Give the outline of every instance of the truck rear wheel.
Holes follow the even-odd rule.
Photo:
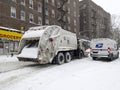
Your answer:
[[[66,63],[70,62],[72,58],[70,53],[68,52],[66,52],[65,55],[65,61]]]
[[[93,60],[96,60],[98,58],[96,57],[92,57]]]
[[[58,53],[56,60],[56,63],[60,65],[64,63],[65,62],[65,58],[63,53]]]
[[[114,59],[113,54],[110,54],[109,59],[111,61]]]

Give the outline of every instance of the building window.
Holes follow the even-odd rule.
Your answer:
[[[53,0],[52,1],[52,5],[54,6],[55,5],[55,1]]]
[[[77,22],[76,24],[76,20],[74,20],[74,24],[76,27]]]
[[[21,5],[24,5],[25,7],[25,0],[19,0],[21,1]]]
[[[20,19],[25,21],[25,11],[21,11],[20,14]]]
[[[77,15],[75,10],[74,13],[75,18]]]
[[[69,25],[68,28],[69,32],[71,29],[71,27]]]
[[[33,10],[33,0],[29,0],[29,8],[32,8]]]
[[[70,8],[68,8],[68,12],[70,15]]]
[[[39,1],[38,6],[38,12],[42,12],[42,5]]]
[[[48,0],[45,0],[45,3],[48,3]]]
[[[52,16],[55,17],[55,12],[53,8],[52,11]]]
[[[60,2],[60,1],[58,1],[57,6],[59,9],[61,5]]]
[[[49,25],[49,19],[46,19],[45,22],[46,25]]]
[[[68,4],[69,4],[71,0],[68,0]]]
[[[45,8],[45,15],[46,15],[50,14],[48,12],[48,8]]]
[[[16,2],[16,0],[11,0],[14,2]]]
[[[70,17],[68,17],[68,23],[70,23]]]
[[[74,0],[74,7],[76,7],[76,2]]]
[[[12,18],[16,18],[16,8],[15,7],[11,7],[11,16]]]
[[[77,29],[75,28],[74,27],[74,32],[77,33]]]
[[[38,24],[41,25],[42,25],[42,18],[40,17],[38,17]]]
[[[34,17],[32,13],[30,14],[29,15],[29,21],[30,23],[34,23]]]

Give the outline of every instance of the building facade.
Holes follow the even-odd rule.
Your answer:
[[[34,0],[1,0],[0,3],[1,10],[0,11],[0,26],[8,27],[18,29],[24,30],[28,28],[30,26],[41,24],[42,24],[42,10],[40,6],[41,5],[42,5],[40,0],[39,1],[38,3],[33,1]]]
[[[57,21],[58,26],[59,25],[66,30],[70,31],[77,34],[78,37],[79,27],[79,0],[56,0],[58,1],[57,4],[58,2],[58,6]]]
[[[54,24],[62,26],[65,29],[71,31],[75,33],[79,30],[79,4],[79,0],[0,0],[0,26],[8,27],[20,30],[26,30],[30,27],[40,25],[52,25]],[[61,23],[60,19],[64,19],[63,20]],[[64,10],[66,11],[64,14]],[[60,9],[61,8],[63,9]]]
[[[79,0],[0,0],[0,26],[10,28],[19,30],[24,31],[28,30],[29,27],[41,25],[58,25],[65,29],[66,30],[70,31],[77,34],[78,36],[79,28]],[[4,40],[0,38],[0,44],[4,46],[1,47],[7,48],[5,47],[9,47],[11,42],[17,42],[8,39],[3,41]],[[11,50],[7,50],[9,54],[9,52]],[[6,44],[7,42],[7,46],[5,45],[3,45]],[[13,45],[12,45],[13,47],[15,46]]]
[[[77,34],[77,35],[79,38],[78,34],[80,29],[78,28],[80,28],[79,21],[79,0],[68,0],[67,7],[68,11],[67,9],[68,13],[68,17],[67,15],[68,21],[68,30]]]
[[[79,10],[80,16],[80,31],[79,35],[84,38],[90,39],[95,38],[106,38],[110,36],[111,34],[110,35],[111,25],[111,15],[102,8],[96,4],[91,0],[82,0],[81,2],[80,0],[79,6],[80,4],[79,8],[80,12]]]

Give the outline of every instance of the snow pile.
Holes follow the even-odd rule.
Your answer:
[[[7,62],[11,62],[18,61],[18,60],[15,54],[14,56],[8,55],[0,55],[0,63]]]
[[[34,31],[29,31],[25,32],[25,33],[22,38],[32,38],[41,37],[45,30],[38,30]]]
[[[4,90],[119,90],[120,88],[120,59],[118,59],[112,62],[109,62],[93,61],[90,57],[79,60],[76,60],[69,63],[58,66],[55,66],[51,68],[48,68],[41,70],[35,74],[29,75],[25,78],[13,83],[13,81],[8,87],[8,85],[1,89]],[[12,73],[14,75],[15,73],[16,72]],[[25,76],[24,73],[23,75]]]

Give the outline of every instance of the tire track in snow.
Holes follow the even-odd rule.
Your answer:
[[[57,65],[46,64],[48,65],[28,65],[18,69],[6,72],[0,74],[0,79],[1,77],[0,82],[0,88],[3,88],[9,85],[11,85],[25,79],[29,77],[31,77],[38,73],[43,71],[43,72],[47,70],[55,67]]]

